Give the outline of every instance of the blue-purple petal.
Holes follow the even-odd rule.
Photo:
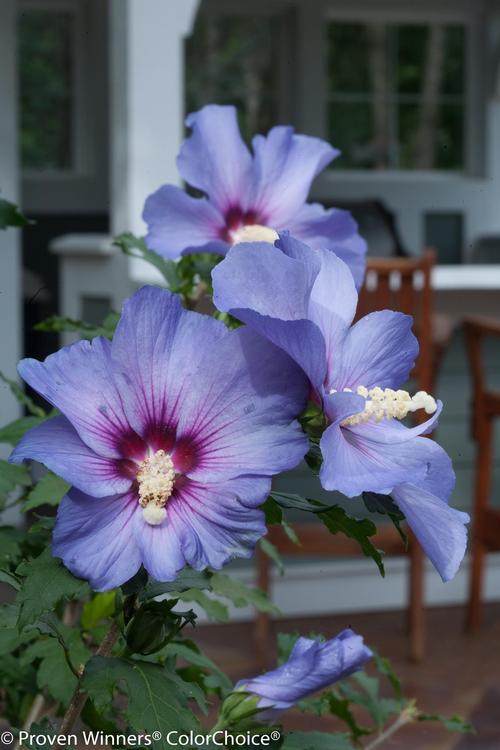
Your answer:
[[[53,554],[62,559],[65,565],[74,575],[88,580],[93,589],[100,591],[106,591],[122,584],[134,576],[141,564],[141,555],[133,535],[133,525],[134,517],[140,510],[135,493],[95,499],[72,488],[62,501],[58,509],[57,519],[53,534]]]
[[[193,198],[174,185],[164,185],[148,197],[144,207],[143,218],[149,228],[145,240],[148,247],[166,258],[176,259],[183,255],[196,252],[207,252],[224,255],[230,246],[223,238],[225,222],[223,217],[214,205],[204,198]]]
[[[122,458],[119,446],[120,439],[129,428],[115,376],[114,366],[111,359],[111,343],[106,339],[99,337],[89,341],[80,341],[49,356],[42,362],[32,359],[25,359],[20,362],[18,370],[22,378],[51,404],[61,411],[71,423],[87,446],[100,455],[112,458]]]
[[[186,120],[186,126],[192,129],[192,135],[182,144],[177,161],[179,171],[186,182],[204,192],[209,198],[211,202],[224,216],[232,207],[247,208],[252,168],[252,158],[240,135],[235,107],[230,106],[208,105],[197,112],[190,114]]]
[[[69,421],[64,416],[57,416],[28,431],[23,437],[12,453],[9,460],[13,463],[19,463],[28,459],[36,460],[80,490],[96,497],[102,497],[125,492],[130,488],[131,480],[120,473],[117,462],[99,455],[90,449],[81,439]]]
[[[142,288],[125,303],[112,343],[113,358],[122,371],[121,382],[121,392],[123,407],[129,424],[139,435],[146,436],[152,426],[175,426],[179,418],[180,411],[187,408],[190,389],[195,388],[196,374],[219,339],[230,335],[223,323],[212,318],[184,310],[178,297],[156,287],[148,286]]]
[[[361,287],[365,275],[367,245],[365,240],[359,235],[357,223],[349,212],[337,208],[326,209],[320,204],[305,204],[289,224],[288,228],[293,236],[308,244],[312,249],[326,249],[335,253],[349,268],[354,278],[357,289]]]
[[[398,485],[393,491],[392,496],[399,507],[404,514],[409,525],[423,549],[445,582],[451,580],[455,575],[465,554],[467,542],[467,532],[466,525],[470,520],[468,514],[450,507],[447,502],[426,489],[424,484],[420,486],[409,482]]]
[[[370,422],[353,428],[336,425],[329,426],[321,438],[320,446],[323,457],[323,462],[320,472],[320,480],[323,487],[328,490],[337,490],[351,498],[367,491],[389,494],[396,485],[409,480],[418,482],[423,480],[427,472],[426,438],[415,438],[397,443],[372,440],[370,430],[365,428],[371,427]],[[381,431],[384,423],[380,423]]]
[[[418,342],[411,330],[413,320],[410,316],[387,310],[367,314],[352,326],[343,340],[341,351],[333,359],[330,384],[338,390],[348,387],[354,389],[358,386],[388,388],[396,389],[406,382],[418,356]]]
[[[326,374],[325,342],[320,330],[308,317],[308,302],[319,267],[319,260],[313,256],[307,265],[290,253],[292,249],[296,253],[301,251],[300,243],[289,242],[285,248],[288,252],[284,252],[279,248],[267,243],[251,243],[238,245],[231,249],[223,262],[216,267],[212,274],[214,290],[214,302],[220,310],[229,312],[286,352],[299,364],[317,389],[321,387]]]
[[[187,475],[200,481],[219,481],[243,474],[252,474],[268,476],[297,466],[307,450],[307,438],[295,420],[307,403],[308,385],[304,374],[290,357],[250,329],[241,328],[215,343],[205,358],[190,387],[184,391],[183,409],[178,422],[178,434],[181,439],[193,439],[199,448],[198,462]]]
[[[373,654],[364,644],[362,637],[348,629],[341,632],[337,637],[323,643],[316,640],[301,637],[297,641],[287,661],[276,669],[252,679],[239,681],[235,687],[261,697],[259,707],[271,709],[271,716],[292,706],[303,698],[344,678],[359,670]]]
[[[280,231],[287,229],[297,213],[306,201],[313,179],[340,153],[325,141],[310,136],[296,135],[291,127],[278,126],[270,130],[267,136],[258,135],[254,137],[252,143],[254,154],[252,192],[252,208],[263,218],[262,222]]]

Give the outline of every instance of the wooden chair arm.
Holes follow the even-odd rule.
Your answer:
[[[500,337],[500,320],[477,316],[469,316],[463,319],[464,328],[467,334],[474,336],[481,336],[486,335],[491,336]]]

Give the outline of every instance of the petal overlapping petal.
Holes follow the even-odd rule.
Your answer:
[[[367,314],[350,328],[342,343],[342,351],[332,358],[331,383],[338,390],[348,387],[353,389],[361,385],[369,389],[376,387],[397,389],[406,382],[418,356],[418,342],[411,330],[413,320],[411,316],[387,310]]]
[[[325,342],[320,330],[314,322],[308,319],[308,305],[313,285],[320,268],[318,258],[310,255],[310,263],[306,265],[298,256],[304,247],[299,243],[289,242],[286,254],[279,248],[267,243],[246,243],[238,245],[231,249],[223,262],[213,270],[214,302],[218,309],[229,312],[286,352],[301,366],[315,386],[319,388],[325,379],[326,371]]]
[[[467,542],[467,532],[466,525],[470,520],[469,515],[451,507],[441,498],[425,488],[425,483],[419,486],[407,482],[397,486],[392,492],[392,496],[403,513],[424,551],[434,565],[444,582],[451,580],[455,575],[465,554]]]
[[[261,221],[278,230],[287,229],[297,213],[305,203],[313,180],[340,152],[321,139],[313,137],[295,134],[292,127],[277,126],[271,129],[267,136],[258,135],[253,138],[252,143],[254,154],[251,208],[265,219]]]
[[[144,564],[149,573],[158,580],[173,580],[179,570],[187,564],[198,570],[208,567],[218,569],[236,557],[250,557],[258,540],[266,533],[264,513],[255,506],[262,504],[268,495],[271,483],[269,479],[258,477],[240,477],[220,484],[203,484],[190,480],[183,483],[168,503],[166,518],[162,524],[153,527],[144,522],[142,515],[137,516],[135,524],[136,539],[140,547]]]
[[[337,490],[350,497],[355,497],[365,491],[389,494],[395,486],[411,479],[417,483],[423,481],[428,471],[426,445],[427,439],[418,437],[399,442],[381,442],[371,439],[371,433],[362,429],[369,424],[354,428],[331,425],[323,434],[320,445],[323,459],[320,475],[321,485],[328,490]],[[383,428],[382,422],[378,427]]]
[[[303,698],[359,670],[373,654],[364,644],[363,638],[349,629],[345,629],[337,637],[323,643],[316,640],[301,637],[297,641],[287,661],[276,669],[249,680],[240,680],[235,687],[262,697],[259,706],[263,708],[272,708],[272,714],[289,708]]]
[[[179,439],[196,444],[197,464],[186,474],[200,481],[219,481],[243,474],[270,475],[292,468],[298,464],[307,450],[307,440],[298,423],[293,421],[302,411],[307,401],[308,385],[305,376],[295,362],[282,351],[248,328],[241,328],[218,341],[204,359],[203,367],[198,371],[189,392],[184,394],[182,411],[177,427]],[[223,361],[224,369],[219,368]]]
[[[334,208],[326,209],[320,204],[306,204],[289,223],[287,228],[293,236],[304,242],[313,249],[327,249],[335,253],[349,268],[353,276],[357,289],[361,287],[365,273],[367,245],[365,240],[359,235],[357,223],[348,211]]]
[[[191,136],[183,142],[177,161],[180,174],[190,185],[203,191],[218,210],[224,215],[233,207],[247,208],[252,169],[252,158],[240,135],[235,108],[230,106],[208,105],[197,112],[190,114],[186,119],[186,125],[193,130]]]
[[[230,245],[221,238],[225,228],[225,222],[223,217],[214,205],[204,198],[193,198],[174,185],[164,185],[146,199],[142,218],[148,226],[146,241],[148,247],[166,258],[176,259],[181,255],[197,252],[207,252],[224,255]]]
[[[135,493],[99,498],[91,497],[73,488],[65,497],[60,504],[53,534],[53,554],[62,559],[65,565],[74,575],[88,580],[93,588],[98,591],[110,590],[132,578],[141,566],[141,557],[139,548],[134,539],[133,530],[134,516],[140,512]]]
[[[80,341],[49,356],[42,362],[32,359],[23,359],[17,368],[22,378],[51,404],[61,411],[71,423],[86,445],[100,455],[110,458],[122,458],[119,443],[121,436],[130,429],[123,407],[122,398],[116,383],[115,370],[111,358],[111,343],[106,339],[99,337],[90,341]]]
[[[164,428],[175,427],[179,418],[179,414],[190,398],[190,389],[196,387],[195,382],[198,371],[218,340],[230,335],[223,323],[206,316],[184,310],[178,297],[155,287],[147,286],[142,288],[124,304],[122,314],[112,342],[113,359],[120,364],[122,373],[120,383],[124,409],[128,422],[137,433],[146,437],[151,429],[160,425]]]
[[[69,421],[64,416],[57,416],[28,431],[23,437],[12,453],[9,460],[15,464],[27,459],[36,460],[80,490],[96,497],[103,497],[113,494],[126,492],[131,487],[131,479],[121,472],[119,462],[99,455],[90,449],[81,439]]]

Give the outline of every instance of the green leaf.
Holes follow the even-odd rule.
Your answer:
[[[37,641],[30,645],[22,655],[21,660],[22,666],[38,660],[37,675],[37,685],[40,690],[47,689],[53,698],[65,706],[67,705],[77,684],[77,679],[67,662],[64,650],[55,638],[46,638]]]
[[[205,611],[209,618],[225,622],[229,620],[229,613],[227,607],[219,601],[210,597],[203,591],[196,589],[188,589],[187,591],[174,593],[173,595],[180,600],[190,602],[195,602]]]
[[[325,695],[325,700],[328,706],[329,712],[345,722],[349,728],[352,739],[355,743],[360,737],[370,734],[371,730],[359,726],[350,708],[350,701],[337,695],[333,690],[331,692]]]
[[[0,230],[4,230],[10,227],[22,227],[32,223],[21,213],[16,205],[4,199],[0,198]]]
[[[300,510],[316,514],[336,506],[330,506],[319,501],[311,500],[295,494],[285,493],[273,491],[271,497],[282,507]]]
[[[19,529],[12,527],[5,526],[0,528],[0,565],[7,567],[17,562],[21,557],[21,548],[20,546],[25,537],[25,533]]]
[[[373,656],[378,671],[385,676],[386,676],[393,690],[396,699],[401,700],[402,696],[401,683],[394,671],[391,663],[389,659],[381,656],[374,650],[372,649]]]
[[[188,704],[188,698],[195,698],[193,687],[188,683],[182,683],[173,672],[164,666],[145,661],[95,656],[88,662],[82,680],[82,688],[92,700],[98,712],[110,706],[117,688],[124,689],[128,696],[127,706],[124,710],[125,715],[134,731],[138,732],[142,730],[147,732],[160,731],[163,739],[156,743],[154,747],[168,750],[167,735],[172,730],[183,732],[195,731],[199,729],[199,724]]]
[[[256,588],[247,587],[243,582],[224,574],[218,573],[213,573],[211,583],[213,592],[232,601],[235,606],[239,608],[251,605],[255,607],[258,611],[279,615],[280,611],[268,598],[264,592]]]
[[[4,502],[17,487],[22,486],[27,486],[31,485],[31,479],[26,464],[19,465],[11,464],[4,460],[0,460],[0,505]]]
[[[85,603],[81,618],[81,625],[84,630],[88,630],[94,627],[103,620],[113,615],[116,605],[116,591],[109,591],[96,593],[91,600]]]
[[[43,417],[27,416],[11,422],[0,429],[0,443],[6,443],[12,445],[16,445],[26,432],[30,429],[37,426],[45,421]]]
[[[117,324],[119,317],[119,313],[111,312],[100,325],[94,325],[81,320],[77,320],[66,317],[55,315],[50,317],[34,326],[34,330],[45,332],[72,332],[80,334],[81,338],[90,339],[101,336],[111,339]]]
[[[373,720],[378,731],[382,729],[392,715],[399,713],[403,706],[402,702],[398,700],[380,698],[379,680],[366,674],[365,672],[356,672],[349,680],[343,681],[338,684],[338,689],[341,694],[351,702],[364,708]],[[355,682],[362,689],[358,692],[354,687]]]
[[[47,747],[57,746],[57,740],[58,730],[56,720],[52,717],[45,717],[40,720],[31,724],[29,737],[24,741],[23,746],[29,747],[32,750],[46,750]],[[52,741],[47,738],[54,738]]]
[[[189,568],[184,568],[178,575],[174,581],[168,582],[149,581],[139,596],[140,601],[151,599],[164,594],[170,594],[174,592],[183,592],[192,589],[206,589],[210,588],[211,574],[205,571],[195,571]]]
[[[140,258],[146,261],[152,265],[158,270],[165,280],[169,289],[173,292],[179,291],[180,285],[180,281],[177,270],[177,264],[173,261],[164,258],[148,248],[147,247],[143,238],[139,238],[128,232],[120,235],[114,238],[113,244],[121,249],[124,254],[130,257]]]
[[[406,549],[408,545],[408,538],[401,526],[401,522],[405,520],[405,516],[395,503],[391,496],[372,492],[363,492],[362,499],[366,507],[370,512],[385,515],[389,518],[395,527],[399,534]]]
[[[14,604],[4,604],[0,606],[0,657],[10,653],[16,649],[20,642],[19,632],[17,627],[18,607]]]
[[[377,565],[381,575],[385,577],[385,571],[382,557],[383,553],[374,546],[369,537],[373,536],[376,532],[376,526],[368,519],[358,520],[348,515],[342,507],[338,506],[334,506],[328,510],[318,513],[319,517],[332,534],[341,533],[348,537],[356,540],[359,544],[364,555],[373,559]]]
[[[182,641],[174,641],[166,645],[160,654],[166,657],[173,657],[176,659],[182,659],[187,662],[208,671],[213,679],[215,675],[218,684],[224,692],[232,690],[232,682],[217,666],[211,659],[201,652],[197,645],[193,641],[187,640]]]
[[[269,496],[265,502],[261,507],[265,514],[266,525],[281,524],[283,515],[280,507],[276,501],[274,500],[272,496]]]
[[[287,661],[295,644],[299,637],[299,633],[295,632],[296,633],[278,633],[277,638],[278,660],[278,664],[282,664]]]
[[[21,584],[18,578],[12,573],[4,569],[0,569],[0,582],[9,585],[16,590],[19,591]]]
[[[283,519],[281,523],[286,534],[290,541],[296,545],[301,547],[301,543],[299,538],[292,526],[284,519]]]
[[[16,569],[16,574],[25,577],[17,597],[17,602],[20,607],[18,625],[20,630],[32,623],[44,612],[52,611],[61,599],[65,600],[84,596],[88,591],[88,584],[84,581],[73,576],[62,564],[60,560],[52,556],[50,548],[46,548],[38,557],[28,562],[24,562]]]
[[[342,733],[327,733],[314,731],[308,732],[291,732],[286,735],[280,750],[353,750],[353,746],[349,739],[349,735]]]
[[[418,721],[436,721],[449,731],[456,732],[463,734],[472,733],[476,733],[473,725],[466,721],[461,717],[456,715],[449,717],[438,714],[430,714],[420,713],[416,716]]]
[[[322,521],[332,534],[342,533],[348,537],[357,540],[365,556],[370,557],[375,561],[382,576],[385,574],[381,551],[375,547],[369,538],[376,534],[376,526],[368,519],[356,519],[348,515],[343,508],[337,505],[329,506],[321,502],[292,494],[277,492],[273,492],[272,496],[281,507],[298,509],[317,514]]]
[[[52,612],[40,616],[33,625],[26,628],[25,632],[36,630],[43,635],[47,635],[57,640],[62,648],[69,667],[75,674],[80,674],[84,665],[91,654],[81,640],[80,631],[61,622],[55,614]]]
[[[322,465],[323,459],[321,451],[319,444],[312,442],[308,451],[304,458],[305,461],[315,476],[319,475],[320,470]]]
[[[283,562],[281,557],[276,547],[264,537],[259,540],[259,545],[262,551],[274,562],[278,569],[281,575],[283,575],[285,570]]]
[[[31,415],[44,419],[48,416],[46,413],[41,407],[37,406],[31,398],[27,396],[17,382],[8,378],[0,371],[0,381],[2,381],[6,384],[17,401],[26,408]]]
[[[70,488],[70,484],[54,474],[48,471],[38,482],[30,492],[26,501],[22,507],[25,512],[41,505],[58,505]]]

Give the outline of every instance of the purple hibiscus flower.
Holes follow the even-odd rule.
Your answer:
[[[272,718],[278,713],[289,708],[310,694],[327,687],[359,670],[373,654],[364,644],[363,638],[349,629],[345,629],[337,637],[325,642],[301,637],[297,640],[287,661],[276,669],[249,680],[240,680],[235,687],[262,698],[257,705],[262,708],[271,708],[266,713],[266,718]]]
[[[187,118],[186,123],[193,133],[182,145],[177,162],[180,173],[187,183],[205,193],[206,197],[195,199],[174,185],[162,186],[146,200],[143,217],[148,226],[146,241],[149,248],[168,258],[196,252],[208,252],[224,255],[233,244],[246,240],[275,240],[276,232],[287,229],[314,248],[321,247],[331,249],[348,264],[359,287],[362,281],[365,265],[366,244],[357,231],[357,225],[349,212],[337,209],[325,210],[321,205],[306,203],[312,181],[340,152],[318,138],[294,134],[293,128],[280,126],[271,129],[267,136],[258,135],[252,140],[253,156],[240,136],[235,107],[208,105]]]
[[[63,413],[26,433],[9,460],[18,463],[28,458],[39,461],[73,485],[59,507],[53,540],[53,551],[75,575],[88,579],[96,590],[108,590],[130,579],[142,565],[158,580],[171,580],[184,565],[219,568],[234,557],[249,557],[257,540],[266,532],[263,513],[258,507],[268,496],[272,475],[298,464],[307,449],[307,439],[294,419],[303,407],[308,394],[304,374],[286,354],[247,328],[231,332],[219,321],[183,309],[178,298],[163,290],[146,286],[126,302],[112,343],[102,338],[79,342],[48,357],[43,363],[29,358],[20,363],[19,371],[24,380]]]
[[[368,314],[351,327],[357,304],[357,293],[348,267],[331,252],[313,250],[286,234],[273,246],[267,245],[266,251],[257,243],[244,243],[234,247],[213,271],[214,301],[218,309],[229,312],[253,328],[292,356],[308,375],[313,397],[323,408],[328,424],[320,443],[323,461],[319,477],[323,487],[353,497],[365,491],[391,495],[405,515],[418,540],[444,580],[454,577],[465,552],[468,515],[449,507],[448,500],[454,486],[454,475],[450,459],[441,447],[429,439],[420,436],[431,432],[443,405],[422,391],[412,396],[399,388],[407,381],[418,352],[418,344],[411,330],[411,316],[388,310]],[[409,428],[398,421],[419,408],[432,416],[422,424]]]

